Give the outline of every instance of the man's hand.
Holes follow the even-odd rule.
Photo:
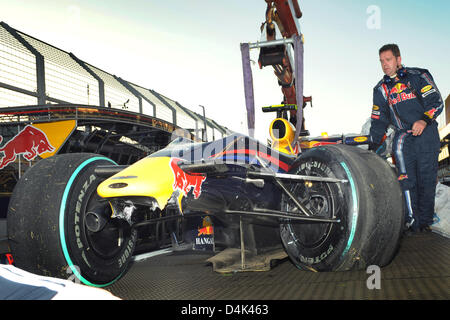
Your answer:
[[[411,130],[408,130],[408,132],[411,132],[413,136],[420,136],[423,132],[427,124],[424,120],[417,120],[413,125]]]

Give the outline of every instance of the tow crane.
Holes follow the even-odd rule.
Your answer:
[[[368,143],[368,136],[360,135],[338,135],[315,137],[309,137],[310,133],[305,127],[303,110],[308,102],[312,105],[312,96],[305,96],[303,87],[304,81],[304,62],[303,58],[304,48],[304,37],[301,31],[299,20],[303,14],[297,0],[264,0],[267,4],[265,19],[260,28],[266,40],[253,43],[241,43],[241,50],[243,70],[245,99],[249,135],[254,138],[255,120],[255,114],[253,82],[249,50],[254,49],[260,49],[258,61],[260,68],[272,66],[283,95],[281,104],[262,108],[262,112],[276,112],[276,119],[271,122],[269,129],[271,140],[271,146],[281,152],[293,155],[298,155],[304,149],[330,144],[340,144],[359,145]]]
[[[266,0],[267,6],[265,20],[261,26],[261,32],[265,32],[266,41],[251,43],[242,43],[241,48],[244,78],[244,85],[249,133],[252,137],[254,133],[254,114],[253,83],[249,55],[249,50],[259,48],[260,50],[258,61],[260,68],[272,65],[283,95],[282,104],[263,109],[264,112],[276,111],[278,116],[287,120],[287,111],[290,115],[289,120],[295,128],[295,136],[294,141],[298,141],[300,135],[306,136],[310,133],[304,129],[303,110],[307,102],[312,103],[312,97],[303,97],[303,45],[304,41],[298,20],[303,16],[297,0]],[[295,154],[300,150],[298,143],[293,146]],[[277,27],[282,38],[277,39]]]

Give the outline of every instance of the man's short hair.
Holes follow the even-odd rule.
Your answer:
[[[393,54],[396,57],[400,57],[400,50],[397,44],[387,44],[383,46],[379,49],[379,55],[383,52],[391,50]]]

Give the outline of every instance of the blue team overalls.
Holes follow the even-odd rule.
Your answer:
[[[439,133],[435,119],[441,112],[444,106],[442,98],[430,73],[425,69],[401,67],[394,79],[386,76],[374,87],[370,134],[373,145],[379,144],[389,124],[393,125],[396,129],[393,141],[393,154],[398,174],[398,178],[404,194],[406,209],[406,222],[416,229],[431,225],[433,221],[435,194],[437,180],[438,158],[440,147]],[[420,136],[414,136],[409,131],[416,120],[423,120],[428,124]]]

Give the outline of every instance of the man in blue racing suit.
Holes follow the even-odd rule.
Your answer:
[[[443,109],[443,101],[431,75],[428,70],[416,68],[406,68],[401,63],[400,49],[394,44],[389,44],[382,47],[379,51],[380,60],[384,75],[383,79],[375,86],[373,94],[373,109],[372,107],[369,150],[377,150],[390,123],[397,129],[393,139],[393,154],[398,172],[398,179],[402,188],[406,204],[406,217],[407,227],[411,227],[412,231],[429,231],[433,220],[438,163],[438,156],[440,148],[440,142],[436,119]]]

